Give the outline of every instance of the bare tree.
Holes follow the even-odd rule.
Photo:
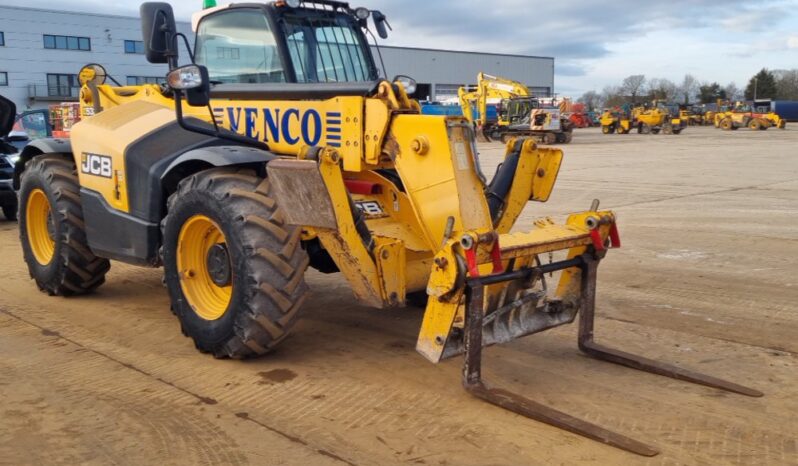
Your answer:
[[[596,110],[597,108],[601,107],[602,101],[601,96],[595,91],[591,90],[584,93],[577,101],[584,104],[587,110],[590,111]]]
[[[776,98],[782,100],[798,100],[798,69],[794,69],[790,70],[777,70],[773,72],[776,78]]]
[[[643,90],[644,85],[646,80],[645,75],[632,75],[625,78],[622,83],[620,90],[623,95],[630,96],[632,100],[632,104],[636,104],[637,98]]]
[[[674,101],[677,95],[678,91],[676,84],[667,79],[654,78],[649,81],[648,88],[648,93],[652,99],[664,100],[670,102]]]
[[[626,100],[620,88],[615,86],[607,86],[602,90],[601,97],[604,107],[613,107],[622,105],[626,103]]]
[[[738,88],[734,82],[731,82],[724,87],[727,99],[732,102],[740,100],[743,98],[742,91]]]
[[[699,84],[695,77],[690,74],[686,74],[679,89],[679,94],[683,97],[684,101],[683,103],[686,104],[690,103],[691,99],[696,95],[698,88]]]

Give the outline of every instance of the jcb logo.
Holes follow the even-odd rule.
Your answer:
[[[82,173],[110,178],[112,177],[112,163],[111,158],[107,156],[88,153],[83,153],[82,158],[81,169]]]

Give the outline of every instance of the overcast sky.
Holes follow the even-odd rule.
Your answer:
[[[750,77],[761,68],[780,69],[798,68],[798,0],[671,0],[667,1],[615,0],[606,1],[582,0],[536,1],[528,0],[363,0],[362,6],[380,10],[386,14],[393,30],[385,44],[395,45],[551,56],[555,57],[555,90],[558,94],[577,96],[589,89],[601,90],[606,85],[619,83],[623,77],[634,74],[665,78],[680,82],[685,73],[691,73],[701,81],[716,81],[723,85],[732,82],[743,88]],[[137,15],[139,2],[127,0],[112,2],[105,0],[3,0],[7,4],[82,11]],[[202,0],[171,0],[178,18],[188,20],[192,12],[201,7]]]

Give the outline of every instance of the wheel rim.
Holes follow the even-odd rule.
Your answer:
[[[207,216],[196,215],[189,218],[182,226],[178,237],[177,260],[177,268],[183,293],[191,307],[197,315],[206,320],[217,320],[225,314],[232,297],[232,268],[227,250],[225,236],[217,224]],[[225,275],[219,271],[227,272],[227,280],[221,278]]]
[[[48,265],[52,260],[55,252],[54,229],[54,224],[50,204],[46,195],[42,190],[37,188],[30,192],[26,204],[26,215],[25,219],[27,236],[30,247],[36,261],[43,266]]]

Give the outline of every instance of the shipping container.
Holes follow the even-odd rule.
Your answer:
[[[798,122],[798,101],[771,101],[771,110],[777,114],[782,118],[789,122]]]

